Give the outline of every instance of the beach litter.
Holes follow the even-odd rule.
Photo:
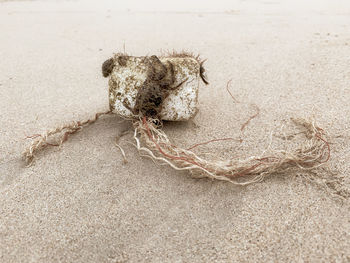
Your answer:
[[[142,156],[147,156],[157,162],[167,164],[175,170],[185,170],[197,178],[208,178],[227,181],[237,185],[246,185],[262,181],[266,177],[279,174],[288,175],[293,173],[313,171],[328,162],[331,156],[331,150],[326,132],[315,121],[298,118],[291,118],[291,123],[299,130],[298,135],[302,137],[302,141],[291,151],[267,149],[260,155],[243,159],[235,158],[224,160],[210,160],[193,151],[197,146],[231,138],[215,139],[197,144],[189,148],[184,148],[174,145],[162,128],[163,121],[184,121],[192,119],[198,111],[198,95],[200,83],[208,84],[204,67],[204,61],[198,56],[185,52],[173,52],[164,56],[154,56],[134,57],[119,52],[102,64],[102,75],[109,78],[109,110],[96,114],[94,118],[86,121],[76,121],[30,137],[32,141],[30,145],[23,153],[24,158],[28,166],[32,164],[36,153],[49,146],[59,146],[67,140],[69,136],[81,130],[84,126],[94,123],[100,116],[112,114],[116,114],[133,122],[135,146]],[[242,128],[243,129],[260,113],[257,106],[257,112],[246,121]],[[124,149],[116,141],[116,145],[120,149],[125,161],[127,161]],[[310,173],[310,177],[314,181],[318,173]],[[324,179],[319,180],[326,186]],[[233,99],[231,92],[227,89]]]

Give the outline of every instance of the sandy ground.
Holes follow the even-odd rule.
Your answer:
[[[258,104],[262,113],[251,122],[243,135],[242,144],[235,141],[208,145],[201,150],[217,153],[218,157],[244,157],[263,151],[267,145],[270,132],[292,116],[314,117],[331,136],[332,158],[328,166],[340,176],[345,176],[344,187],[350,188],[350,87],[350,3],[346,1],[308,1],[307,5],[293,1],[215,1],[216,6],[206,3],[178,1],[170,6],[153,1],[139,6],[135,1],[115,4],[110,1],[98,2],[85,1],[15,2],[0,2],[0,102],[1,116],[0,135],[0,262],[7,262],[295,262],[350,262],[350,208],[348,199],[340,201],[296,174],[291,177],[277,176],[247,187],[237,187],[228,183],[190,178],[186,172],[177,172],[168,167],[154,164],[151,160],[140,157],[133,146],[131,133],[120,141],[130,162],[123,166],[121,152],[113,145],[115,136],[131,125],[113,116],[103,118],[74,136],[60,149],[50,149],[39,155],[33,167],[25,168],[19,155],[28,143],[25,137],[69,121],[91,117],[94,113],[108,109],[107,80],[101,77],[100,66],[113,52],[122,51],[125,43],[126,51],[133,55],[158,54],[161,50],[184,49],[200,53],[205,57],[210,85],[200,89],[200,111],[192,123],[166,123],[165,130],[179,145],[189,145],[214,138],[240,136],[240,126],[255,111],[247,104],[234,103],[225,90],[226,81],[232,79],[231,90],[239,101]]]

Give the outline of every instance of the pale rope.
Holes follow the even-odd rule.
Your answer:
[[[67,140],[69,135],[77,132],[84,127],[93,123],[100,117],[104,115],[111,114],[111,111],[102,112],[96,113],[94,118],[83,121],[75,121],[47,131],[41,134],[36,135],[32,136],[33,140],[28,148],[23,152],[23,156],[27,165],[30,166],[33,162],[36,153],[48,146],[60,146]],[[48,141],[56,136],[59,134],[57,142],[52,143]]]
[[[258,182],[273,174],[283,174],[288,175],[293,172],[302,171],[310,171],[323,165],[328,161],[330,154],[329,143],[324,139],[326,135],[324,131],[316,125],[314,121],[309,121],[302,119],[292,119],[292,122],[298,127],[303,129],[303,131],[295,134],[304,134],[306,139],[302,146],[292,151],[276,151],[271,150],[273,131],[270,135],[270,140],[269,144],[260,156],[252,156],[243,160],[236,160],[232,159],[221,161],[207,160],[198,156],[192,151],[180,148],[172,144],[166,134],[155,126],[152,120],[145,121],[145,120],[134,121],[134,137],[136,145],[132,144],[139,150],[141,156],[150,158],[153,162],[168,165],[176,170],[186,170],[199,178],[204,177],[231,182],[236,185],[246,185]],[[95,118],[84,121],[76,121],[47,131],[40,135],[36,135],[32,136],[33,140],[30,146],[24,151],[23,155],[28,165],[32,164],[34,158],[36,153],[48,146],[61,146],[67,139],[69,135],[77,132],[87,125],[94,123],[100,116],[104,115],[111,114],[111,111],[96,113]],[[302,176],[326,189],[326,191],[338,197],[345,198],[350,197],[350,192],[343,187],[342,179],[334,176],[333,178],[324,178],[320,175],[314,175],[307,173],[311,176]],[[120,150],[123,157],[124,163],[127,162],[125,152],[118,142],[119,138],[128,132],[124,130],[116,139],[115,144]],[[54,143],[48,141],[57,136],[58,140]],[[274,156],[265,156],[267,152],[272,152]],[[237,178],[231,176],[239,173],[243,174]],[[264,163],[260,161],[264,160],[275,159]],[[143,142],[144,146],[141,145],[140,138]]]
[[[272,139],[272,134],[271,132],[269,145],[260,156],[252,156],[244,160],[235,160],[231,159],[224,161],[220,161],[206,160],[200,157],[193,152],[173,145],[165,133],[154,125],[152,120],[140,120],[134,122],[134,138],[136,142],[136,147],[140,152],[154,160],[165,163],[177,170],[187,170],[194,174],[204,177],[227,181],[237,185],[246,185],[260,181],[272,174],[289,173],[297,169],[306,171],[318,168],[328,161],[329,157],[329,144],[324,138],[326,135],[324,131],[316,125],[314,121],[309,121],[302,119],[292,119],[292,122],[298,127],[303,129],[302,133],[305,135],[305,140],[302,146],[290,152],[282,151],[274,151],[273,156],[266,156],[266,152],[270,150]],[[141,145],[140,137],[143,142],[144,146]]]

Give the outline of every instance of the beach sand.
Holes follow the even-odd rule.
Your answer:
[[[1,114],[0,139],[0,262],[299,262],[350,262],[350,199],[340,200],[304,178],[302,172],[293,176],[273,176],[257,184],[241,188],[225,182],[191,178],[186,172],[179,172],[140,156],[133,145],[132,132],[120,140],[129,161],[125,165],[119,150],[114,144],[115,137],[126,129],[132,130],[132,125],[116,116],[106,116],[71,137],[61,148],[50,148],[39,154],[33,166],[26,168],[20,154],[30,142],[24,138],[67,122],[89,118],[96,112],[108,110],[108,85],[101,73],[101,64],[115,52],[125,51],[132,55],[159,54],[163,50],[187,50],[199,53],[205,58],[210,85],[200,87],[199,112],[192,122],[165,123],[165,130],[175,143],[186,146],[216,138],[242,137],[244,142],[232,141],[219,142],[200,147],[202,151],[210,153],[213,158],[243,158],[262,152],[268,145],[271,132],[278,129],[291,117],[312,117],[329,133],[332,152],[328,167],[338,176],[344,176],[344,188],[350,188],[350,59],[350,2],[341,0],[336,4],[330,1],[296,1],[217,1],[214,8],[208,3],[177,1],[170,6],[152,1],[139,6],[135,1],[115,4],[111,1],[29,1],[0,3],[0,104]],[[258,105],[261,112],[241,134],[240,127],[254,112],[251,103]],[[226,83],[231,79],[231,91],[240,103],[235,103],[226,91]]]

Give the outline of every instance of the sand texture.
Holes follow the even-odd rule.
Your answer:
[[[199,95],[199,111],[192,122],[165,123],[164,130],[175,143],[184,147],[215,138],[233,137],[237,140],[219,142],[201,146],[199,150],[214,158],[245,157],[262,152],[267,147],[271,131],[277,130],[291,117],[312,117],[330,134],[331,158],[327,167],[338,176],[344,176],[343,187],[350,188],[350,1],[345,1],[281,1],[215,1],[215,6],[199,1],[174,1],[170,5],[154,0],[141,4],[131,1],[29,1],[0,1],[0,215],[0,262],[350,262],[350,198],[340,200],[305,179],[303,172],[287,177],[279,175],[246,187],[241,187],[225,182],[191,178],[186,172],[175,171],[169,167],[155,164],[149,159],[141,157],[133,145],[132,132],[121,138],[120,142],[128,159],[127,165],[114,142],[117,135],[128,129],[132,130],[131,124],[115,116],[106,116],[74,135],[60,148],[50,148],[39,154],[31,167],[26,169],[20,155],[29,142],[26,137],[67,122],[93,117],[95,112],[108,110],[108,80],[102,77],[101,64],[115,52],[123,52],[123,45],[131,55],[160,54],[162,50],[187,50],[203,54],[210,86],[201,85]],[[260,108],[260,114],[241,132],[241,126],[255,111],[252,102]],[[233,101],[226,91],[226,82],[231,79],[231,91],[239,103]],[[276,148],[287,142],[276,138]]]

